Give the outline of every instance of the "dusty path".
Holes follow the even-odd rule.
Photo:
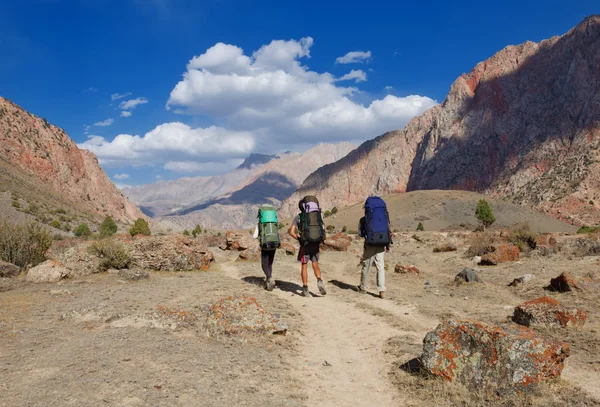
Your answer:
[[[397,305],[393,302],[341,289],[331,284],[327,286],[328,294],[324,296],[319,295],[311,275],[313,298],[305,298],[299,295],[294,284],[280,282],[272,294],[284,298],[301,314],[306,325],[301,331],[301,352],[296,364],[298,380],[302,383],[308,394],[307,406],[382,406],[401,405],[401,396],[391,383],[388,376],[393,361],[385,358],[383,348],[390,337],[400,335],[422,341],[422,333],[435,326],[437,322],[417,313],[413,307]],[[398,318],[403,318],[405,323],[417,329],[408,331],[394,327],[360,307],[360,305],[381,310]],[[227,277],[248,279],[249,274],[256,276],[254,281],[259,281],[260,272],[254,267],[251,273],[238,263],[222,264],[222,269]],[[349,279],[343,275],[340,265],[330,265],[325,281]],[[297,281],[298,277],[295,272],[292,281]]]

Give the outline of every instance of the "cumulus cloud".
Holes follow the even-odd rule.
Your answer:
[[[128,92],[123,94],[116,93],[111,95],[111,101],[115,102],[113,101],[119,100],[126,97],[131,95],[133,93],[129,92]]]
[[[123,117],[128,117],[132,116],[132,113],[129,111],[122,111],[120,116]]]
[[[129,175],[124,173],[122,174],[117,174],[113,176],[114,179],[121,180],[128,179],[129,177]]]
[[[367,76],[365,72],[361,70],[351,70],[350,72],[337,79],[337,81],[354,80],[358,83],[358,82],[362,82],[367,80]]]
[[[308,37],[297,41],[273,41],[248,56],[238,46],[219,43],[190,61],[182,80],[172,90],[166,107],[177,107],[176,112],[207,115],[223,120],[229,128],[251,132],[266,141],[293,144],[346,140],[363,140],[374,137],[386,131],[402,128],[410,118],[435,105],[435,101],[424,96],[412,95],[403,98],[389,95],[380,100],[375,100],[365,106],[353,100],[353,96],[360,91],[356,87],[340,86],[341,81],[355,80],[359,82],[367,79],[363,70],[354,70],[338,79],[326,72],[320,73],[311,70],[300,61],[309,58],[314,39]],[[341,61],[364,60],[370,57],[370,52],[354,52],[341,57]]]
[[[120,106],[121,109],[126,110],[130,110],[134,109],[139,105],[148,103],[147,99],[143,97],[139,97],[137,98],[121,102],[119,106]]]
[[[186,161],[169,161],[164,165],[164,169],[176,172],[203,173],[213,173],[215,174],[225,172],[234,169],[243,163],[244,159],[235,159],[231,160],[226,160],[223,162],[208,162]]]
[[[94,126],[105,127],[112,125],[112,124],[114,121],[114,119],[110,118],[103,121],[94,123]]]
[[[367,52],[359,51],[352,51],[341,57],[336,58],[336,63],[339,64],[362,63],[368,62],[371,58],[371,51],[365,51]]]
[[[232,131],[219,127],[211,126],[207,128],[192,128],[184,123],[173,122],[160,125],[143,136],[123,134],[118,135],[111,142],[100,136],[91,136],[84,142],[77,145],[81,148],[89,150],[98,156],[100,163],[109,167],[119,167],[128,165],[147,166],[161,165],[166,166],[167,163],[198,162],[222,162],[233,159],[243,159],[252,151],[255,145],[254,138],[250,133],[241,131]]]

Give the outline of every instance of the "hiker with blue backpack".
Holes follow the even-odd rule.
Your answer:
[[[317,280],[317,286],[321,295],[325,295],[326,291],[318,262],[319,260],[320,245],[325,239],[325,230],[322,217],[321,212],[317,198],[313,196],[306,196],[297,204],[301,213],[294,217],[289,233],[295,239],[299,241],[300,245],[298,255],[298,259],[301,263],[302,293],[303,297],[311,297],[308,287],[308,262],[311,261],[314,273]]]
[[[377,288],[379,293],[379,297],[383,299],[385,295],[385,276],[384,259],[385,253],[390,251],[390,245],[393,243],[390,229],[389,216],[385,202],[382,198],[374,196],[369,196],[364,205],[364,210],[365,216],[360,219],[358,230],[360,236],[365,238],[362,262],[361,281],[357,288],[359,292],[366,293],[371,265],[375,263],[377,270]]]
[[[277,216],[276,209],[270,205],[262,205],[258,211],[258,222],[253,235],[255,239],[259,239],[261,250],[261,263],[262,269],[265,275],[265,290],[272,291],[275,286],[275,281],[272,276],[272,268],[276,251],[280,246],[280,240]]]

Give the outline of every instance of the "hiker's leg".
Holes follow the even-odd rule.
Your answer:
[[[315,276],[318,279],[316,280],[321,280],[321,271],[319,266],[318,261],[313,261],[312,264],[313,269]]]
[[[377,288],[380,293],[386,291],[385,282],[385,266],[384,268],[385,251],[383,250],[374,255],[374,259],[377,269]]]
[[[303,286],[307,286],[308,284],[308,275],[307,271],[308,267],[308,264],[303,262],[302,264],[301,271],[301,275]]]
[[[267,278],[271,278],[272,274],[272,267],[271,269],[272,262],[271,260],[271,264],[269,264],[269,260],[270,252],[262,249],[261,254],[261,263],[262,269],[264,273]]]
[[[373,260],[373,258],[370,247],[366,245],[363,252],[363,258],[361,274],[361,281],[360,286],[362,289],[366,289],[368,285],[368,281],[370,270],[371,265]]]
[[[274,259],[276,252],[276,250],[272,250],[268,252],[268,263],[269,273],[269,277],[272,277],[272,273],[273,267]]]

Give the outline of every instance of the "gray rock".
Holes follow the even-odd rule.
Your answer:
[[[128,269],[124,269],[122,270],[121,270],[117,273],[118,277],[128,280],[132,281],[136,281],[149,278],[149,273],[141,269],[134,269],[130,270]]]
[[[64,267],[61,263],[55,260],[48,260],[28,270],[26,278],[26,281],[36,283],[57,282],[66,277],[70,274],[70,271]]]
[[[462,271],[455,276],[455,281],[474,282],[482,282],[482,281],[473,269],[469,268],[464,268]]]
[[[21,271],[19,267],[11,263],[5,262],[1,260],[0,261],[0,277],[14,277],[20,274],[20,270]]]
[[[529,273],[517,278],[515,278],[512,282],[507,285],[510,286],[517,286],[521,284],[530,281],[532,278],[533,280],[534,275]]]

